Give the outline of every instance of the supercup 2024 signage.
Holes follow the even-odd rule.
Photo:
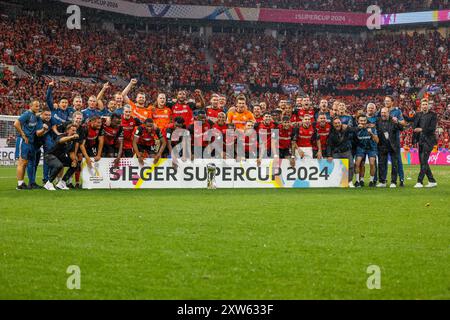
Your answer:
[[[139,164],[138,159],[134,158],[121,159],[119,166],[114,166],[114,159],[103,159],[96,163],[90,168],[83,162],[82,167],[83,189],[117,189],[121,188],[132,189],[195,188],[208,188],[208,165],[214,164],[216,168],[214,176],[217,188],[348,188],[348,160],[325,160],[305,159],[297,160],[293,168],[289,160],[264,159],[258,164],[256,160],[252,159],[244,161],[213,159],[197,159],[193,161],[177,161],[178,166],[173,166],[171,159],[160,159],[155,165],[153,159],[146,159],[143,165]]]

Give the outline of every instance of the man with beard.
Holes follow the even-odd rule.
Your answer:
[[[321,159],[328,156],[326,153],[327,149],[327,141],[331,130],[331,126],[328,122],[327,119],[326,114],[320,113],[317,120],[316,127],[316,131],[318,138],[320,142],[321,150],[319,150],[316,145],[313,148],[313,152],[314,158]]]
[[[261,109],[262,108],[258,105],[255,105],[253,108],[253,114],[256,122],[258,123],[262,121],[263,121],[263,115]]]
[[[179,92],[178,90],[177,98],[175,103],[173,102],[168,106],[172,108],[173,117],[181,117],[185,120],[185,125],[188,127],[193,123],[194,119],[194,115],[193,110],[195,110],[196,106],[194,102],[187,102],[187,96],[186,91],[182,90],[180,90]]]
[[[128,95],[132,88],[136,86],[138,82],[137,79],[132,79],[128,85],[122,93],[123,98],[125,103],[131,107],[131,116],[136,119],[143,123],[146,119],[151,118],[151,110],[150,106],[146,106],[146,94],[143,92],[138,92],[136,95],[136,102],[131,101]]]
[[[222,112],[222,111],[219,106],[219,95],[215,94],[213,94],[211,98],[211,103],[210,105],[206,107],[206,111],[207,119],[212,122],[215,123],[219,120],[217,118],[219,113]]]

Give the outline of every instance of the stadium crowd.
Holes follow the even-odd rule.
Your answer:
[[[207,44],[202,38],[180,33],[155,32],[148,34],[125,31],[112,32],[91,28],[77,32],[70,31],[55,19],[42,23],[40,19],[24,16],[18,19],[0,17],[0,26],[5,32],[0,33],[0,62],[4,65],[18,65],[30,75],[21,77],[5,68],[0,71],[0,114],[20,115],[32,99],[44,100],[46,78],[53,76],[73,77],[66,81],[60,81],[55,93],[56,97],[90,96],[99,91],[107,75],[125,78],[136,77],[141,84],[141,90],[148,94],[150,100],[155,101],[158,89],[173,95],[177,88],[202,89],[208,101],[213,92],[220,92],[230,100],[235,95],[234,84],[243,84],[251,102],[265,102],[270,110],[275,109],[281,99],[294,100],[293,95],[283,91],[283,85],[300,85],[299,91],[309,94],[316,105],[323,96],[329,100],[343,100],[352,114],[369,102],[382,103],[383,94],[392,94],[398,97],[398,104],[405,113],[418,110],[417,90],[427,85],[439,84],[441,90],[434,100],[434,107],[439,117],[440,145],[444,145],[444,133],[450,129],[449,101],[447,97],[450,87],[448,53],[448,38],[443,38],[437,31],[426,34],[379,34],[366,38],[329,34],[318,34],[302,32],[296,37],[274,37],[262,34],[232,34],[214,35]],[[402,134],[402,146],[411,147],[412,133],[405,130]],[[208,50],[215,62],[210,66],[205,57]]]

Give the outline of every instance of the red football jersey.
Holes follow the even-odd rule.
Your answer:
[[[196,146],[200,146],[207,147],[210,142],[206,140],[207,135],[207,131],[211,129],[213,125],[213,123],[207,120],[203,122],[201,127],[199,126],[195,126],[193,123],[189,128],[189,130],[191,134],[191,144]]]
[[[331,125],[329,123],[325,123],[327,124],[323,127],[318,124],[316,126],[316,131],[318,138],[319,140],[320,138],[321,148],[323,150],[327,149],[326,148],[328,137],[330,133],[331,129]],[[313,148],[317,150],[318,148],[316,144]]]
[[[297,131],[296,138],[296,142],[298,147],[312,147],[313,145],[313,140],[315,140],[315,132],[314,128],[311,124],[308,128],[306,128],[302,125]]]
[[[290,149],[292,144],[292,139],[294,131],[295,130],[291,127],[287,128],[289,129],[284,129],[282,125],[280,125],[278,126],[279,134],[279,148],[282,149]]]
[[[182,117],[185,121],[185,126],[188,127],[192,124],[194,119],[193,114],[193,112],[191,108],[188,104],[184,104],[176,103],[172,108],[173,118],[180,117]]]
[[[263,123],[265,122],[260,122],[255,125],[255,128],[258,134],[258,138],[260,139],[260,145],[263,141],[265,135],[266,139],[266,146],[267,150],[271,150],[271,142],[272,130],[278,127],[276,125],[273,121],[268,124]]]
[[[297,110],[297,115],[299,119],[304,119],[302,118],[306,115],[309,115],[313,120],[315,115],[314,109],[305,110],[301,108]]]
[[[157,128],[154,130],[147,130],[147,128],[143,125],[136,128],[135,133],[134,135],[139,138],[137,144],[140,146],[150,147],[154,147],[156,144],[156,140],[159,139],[163,139],[162,134],[159,128]]]
[[[218,108],[218,109],[211,108],[207,108],[206,111],[207,119],[215,123],[219,120],[217,118],[219,113],[223,111],[222,110]]]
[[[118,146],[121,139],[123,139],[123,128],[120,126],[114,128],[110,126],[103,126],[102,130],[102,134],[104,137],[104,145],[111,146]]]
[[[129,119],[125,119],[123,115],[122,118],[121,126],[123,130],[123,140],[124,140],[123,144],[123,148],[126,149],[132,149],[133,147],[132,143],[133,139],[133,133],[135,128],[137,124],[134,118],[130,117]]]

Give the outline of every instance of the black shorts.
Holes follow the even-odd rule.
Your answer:
[[[284,159],[291,158],[292,154],[290,147],[289,149],[279,149],[279,155],[280,159]]]
[[[113,145],[104,145],[103,152],[103,157],[117,157],[118,155],[118,148],[117,148]]]
[[[97,147],[90,147],[86,146],[85,149],[86,147],[86,152],[89,157],[93,157],[92,158],[97,156],[98,151]]]
[[[123,149],[122,157],[127,158],[132,158],[134,156],[134,152],[133,149]]]
[[[140,153],[145,153],[143,154],[147,155],[145,156],[150,158],[156,155],[157,153],[154,146],[148,146],[138,145],[138,149]]]

